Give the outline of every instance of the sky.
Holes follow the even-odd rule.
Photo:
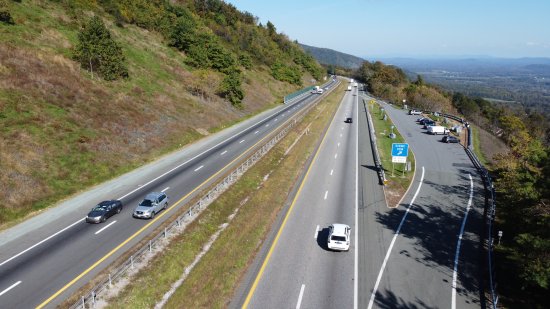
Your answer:
[[[367,59],[395,57],[430,58],[491,57],[515,58],[530,57],[550,57],[550,0],[330,0],[224,0],[242,11],[247,11],[258,17],[260,22],[265,25],[269,20],[276,26],[277,32],[286,34],[290,39],[308,45],[332,49]]]

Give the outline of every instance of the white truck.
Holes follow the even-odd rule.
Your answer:
[[[441,126],[429,126],[427,129],[428,133],[431,134],[435,135],[440,134],[449,134],[450,131],[445,127]]]
[[[347,88],[347,91],[351,91],[352,89],[351,85],[350,87],[349,85]]]
[[[358,87],[358,83],[356,81],[353,85],[354,87]]]
[[[313,94],[322,94],[324,92],[322,88],[319,86],[314,86],[314,87],[311,92]]]

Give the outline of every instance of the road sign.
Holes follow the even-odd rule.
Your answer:
[[[407,157],[403,156],[392,156],[392,163],[406,163]]]
[[[406,143],[392,143],[392,157],[407,157],[408,155],[408,146],[410,146]]]

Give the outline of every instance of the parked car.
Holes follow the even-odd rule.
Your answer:
[[[426,119],[430,119],[429,118],[421,117],[419,118],[417,118],[416,122],[420,123]]]
[[[109,200],[107,201],[102,201],[91,210],[88,214],[85,220],[88,223],[101,223],[106,221],[110,217],[121,212],[122,210],[122,202],[118,200]]]
[[[351,229],[348,225],[336,223],[329,225],[329,233],[327,241],[327,245],[329,249],[333,250],[344,251],[348,251],[350,246],[350,233]]]
[[[461,141],[458,138],[450,135],[447,135],[443,137],[441,141],[447,143],[458,143]]]
[[[419,123],[419,124],[423,125],[427,122],[434,122],[432,119],[428,118],[424,118],[418,121]]]
[[[162,192],[153,192],[148,194],[138,205],[133,213],[133,217],[138,218],[147,218],[152,219],[159,212],[167,208],[169,200],[168,196]]]
[[[424,124],[423,128],[426,129],[431,126],[435,126],[436,125],[435,121],[431,120],[426,120],[428,121],[424,121],[423,124]]]
[[[412,109],[410,110],[409,111],[409,115],[421,115],[422,113],[421,111],[413,109]]]

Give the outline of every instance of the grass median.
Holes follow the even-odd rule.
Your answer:
[[[116,308],[128,307],[137,308],[152,308],[181,276],[185,269],[202,250],[204,246],[221,225],[227,223],[230,216],[238,209],[229,226],[224,230],[168,301],[165,308],[192,308],[203,307],[214,308],[225,307],[231,299],[235,290],[250,264],[254,259],[273,223],[306,165],[307,160],[313,153],[327,125],[339,104],[344,89],[341,84],[337,89],[307,115],[295,129],[259,162],[243,175],[241,179],[213,203],[179,236],[142,271],[110,302],[109,307]],[[285,156],[285,151],[293,144],[292,149]],[[309,125],[309,134],[302,134]],[[294,144],[298,138],[299,142]]]
[[[391,149],[393,143],[405,143],[404,139],[382,107],[371,100],[368,104],[376,134],[377,145],[382,165],[384,169],[388,182],[385,189],[387,202],[387,205],[391,207],[396,206],[408,188],[414,175],[415,163],[414,157],[410,151],[407,159],[411,164],[411,170],[406,172],[406,165],[402,163],[392,163]],[[396,136],[393,139],[388,136],[393,132]]]

